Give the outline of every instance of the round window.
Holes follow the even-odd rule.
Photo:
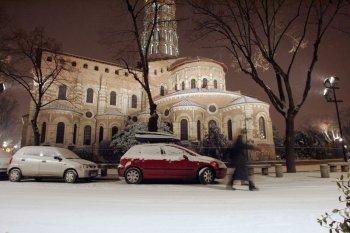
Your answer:
[[[217,112],[216,111],[217,109],[215,105],[210,105],[208,109],[211,113]]]
[[[132,119],[133,122],[137,122],[138,120],[139,119],[135,116],[133,116]]]
[[[166,109],[164,112],[165,117],[166,116],[169,116],[170,112],[169,109]]]
[[[85,114],[87,118],[90,118],[94,115],[89,111],[87,112],[85,113],[87,114]]]

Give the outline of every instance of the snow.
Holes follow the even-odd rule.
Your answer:
[[[224,184],[220,183],[208,185],[174,183],[169,184],[161,183],[149,183],[138,185],[129,185],[122,181],[96,181],[89,183],[67,184],[62,182],[50,181],[35,182],[30,180],[17,183],[13,183],[6,181],[0,181],[0,232],[18,233],[77,232],[129,232],[156,233],[160,232],[223,233],[237,232],[242,233],[281,233],[315,233],[328,231],[319,226],[316,220],[323,213],[339,206],[337,199],[339,193],[336,187],[335,179],[341,173],[332,173],[332,179],[321,179],[319,173],[308,173],[286,174],[283,178],[255,175],[255,181],[261,191],[253,192],[247,191],[247,186],[237,186],[238,190],[225,190]]]

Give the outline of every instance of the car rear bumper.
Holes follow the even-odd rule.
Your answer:
[[[225,178],[227,171],[227,169],[225,168],[220,168],[215,170],[216,174],[216,178],[218,179],[222,179]]]

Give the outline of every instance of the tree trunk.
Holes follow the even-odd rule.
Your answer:
[[[285,120],[286,124],[285,141],[285,153],[287,172],[290,173],[295,173],[296,171],[295,159],[294,148],[294,124],[295,116],[291,114],[288,113],[287,117]]]
[[[40,145],[40,136],[39,127],[38,129],[37,121],[40,110],[41,109],[37,108],[36,107],[35,112],[31,121],[31,124],[34,136],[34,145],[36,146]]]
[[[156,110],[157,109],[157,105],[152,102],[154,101],[150,101],[150,117],[148,123],[148,130],[152,132],[157,132],[158,130],[158,119],[159,117]]]

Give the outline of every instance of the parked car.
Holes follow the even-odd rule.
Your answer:
[[[10,154],[4,151],[0,148],[0,176],[6,175],[7,170],[9,163],[10,165],[11,156]]]
[[[72,183],[76,182],[78,178],[90,179],[98,175],[98,169],[97,164],[80,158],[76,154],[69,150],[64,148],[41,146],[28,146],[22,148],[15,153],[12,158],[7,171],[10,181],[15,182],[20,181],[22,177],[32,177],[38,180],[45,177],[63,178],[68,183]]]
[[[200,155],[186,148],[173,144],[143,144],[141,145],[136,145],[129,149],[121,158],[118,168],[118,173],[120,177],[125,177],[126,182],[130,184],[137,184],[147,179],[171,179],[194,180],[196,179],[203,184],[209,184],[214,182],[215,178],[221,179],[225,177],[227,168],[222,161],[209,157]]]

